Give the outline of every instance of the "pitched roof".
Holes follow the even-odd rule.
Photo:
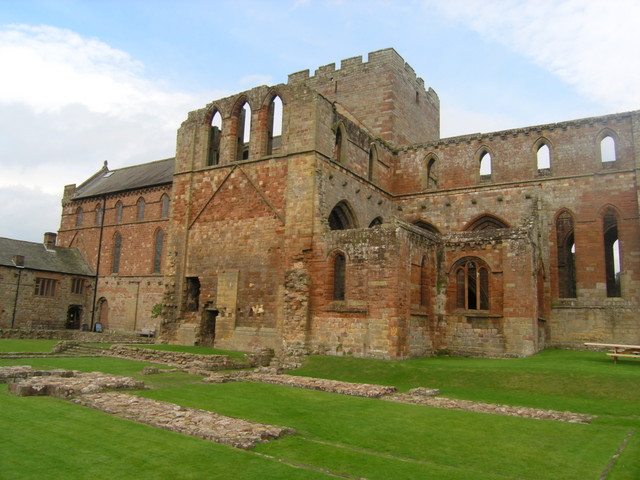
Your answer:
[[[0,237],[0,265],[5,266],[16,267],[13,260],[15,255],[20,255],[24,256],[24,268],[28,269],[60,273],[89,276],[93,276],[95,274],[92,269],[83,257],[77,248],[62,247],[56,246],[46,248],[44,244],[11,239]]]
[[[74,196],[75,199],[96,196],[104,194],[148,187],[171,183],[173,178],[175,158],[168,159],[112,170],[105,168],[89,179],[78,187]]]

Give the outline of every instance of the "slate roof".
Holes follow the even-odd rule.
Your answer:
[[[16,267],[13,261],[14,255],[21,255],[25,257],[24,265],[25,269],[53,272],[77,275],[94,276],[95,274],[78,249],[74,248],[54,246],[47,249],[44,244],[11,239],[0,237],[0,266]]]
[[[78,187],[73,199],[86,198],[106,194],[172,183],[174,170],[175,158],[168,159],[112,170],[105,168],[89,179]]]

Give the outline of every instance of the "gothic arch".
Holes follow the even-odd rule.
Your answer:
[[[509,224],[502,219],[494,215],[485,213],[478,216],[471,220],[463,229],[463,231],[469,231],[490,230],[497,229],[510,228]]]
[[[429,153],[424,159],[425,170],[425,174],[424,183],[426,189],[432,189],[437,188],[439,180],[438,175],[438,167],[439,161],[437,156],[433,153]]]
[[[547,176],[551,174],[552,164],[553,166],[552,155],[553,151],[551,142],[545,137],[541,137],[532,145],[532,152],[535,159],[535,170],[538,176]]]
[[[478,175],[479,180],[484,181],[490,180],[492,177],[494,168],[494,155],[491,149],[488,146],[484,145],[477,150],[475,157],[475,164],[477,169]]]
[[[426,221],[421,220],[413,221],[413,225],[433,233],[440,234],[440,232],[438,228],[431,223]]]
[[[619,137],[616,132],[609,128],[605,128],[600,131],[596,137],[596,150],[599,154],[597,156],[601,165],[604,167],[611,166],[615,166],[617,161],[619,158]],[[609,144],[607,144],[609,138]]]
[[[231,138],[235,138],[234,153],[234,161],[248,160],[250,156],[251,142],[251,137],[253,126],[252,117],[253,113],[253,109],[246,95],[242,95],[237,100],[232,110],[231,123]]]
[[[345,200],[338,203],[332,210],[328,218],[329,226],[331,230],[344,230],[358,228],[358,221],[349,203]]]
[[[345,163],[346,156],[347,152],[347,137],[346,130],[343,123],[339,122],[335,129],[335,140],[333,156],[333,160],[339,163]]]

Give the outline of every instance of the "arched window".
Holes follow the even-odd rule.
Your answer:
[[[382,225],[383,221],[383,218],[381,217],[375,217],[370,223],[368,228],[372,228],[379,225]]]
[[[475,259],[464,259],[455,267],[456,297],[456,308],[468,310],[489,310],[489,271],[487,267],[479,261]]]
[[[616,147],[614,138],[610,135],[606,135],[600,142],[600,149],[601,163],[606,164],[611,162],[615,162],[617,158],[616,153]]]
[[[412,287],[413,291],[411,304],[423,307],[427,307],[427,259],[425,255],[420,260],[420,264],[412,264]]]
[[[372,181],[374,177],[374,173],[376,166],[378,157],[377,150],[375,144],[371,144],[369,154],[368,168],[367,175],[367,180]]]
[[[161,218],[168,218],[169,216],[169,207],[170,203],[168,195],[164,194],[163,194],[161,198]]]
[[[237,133],[236,137],[237,139],[237,145],[236,160],[244,160],[249,159],[251,128],[251,109],[249,104],[245,101],[239,111],[236,125]]]
[[[99,227],[102,223],[103,219],[103,212],[102,205],[98,204],[95,209],[95,225]]]
[[[216,111],[213,116],[210,131],[209,145],[207,159],[207,166],[212,166],[220,164],[220,149],[222,134],[222,119],[219,111]]]
[[[471,221],[463,230],[466,231],[472,231],[489,230],[498,229],[509,228],[507,224],[499,218],[492,215],[482,215]]]
[[[492,159],[491,155],[488,150],[484,149],[480,152],[479,161],[479,172],[481,180],[490,180],[492,173]]]
[[[281,141],[283,117],[283,106],[281,98],[276,94],[269,105],[268,116],[269,114],[268,122],[269,128],[267,138],[267,147],[266,154],[270,155],[281,146]]]
[[[112,273],[119,273],[119,267],[121,254],[122,240],[120,234],[116,233],[114,237],[113,259],[112,260]]]
[[[162,263],[162,258],[163,244],[164,234],[162,230],[157,230],[155,237],[154,247],[153,268],[153,273],[161,273]]]
[[[603,215],[603,230],[605,253],[605,261],[606,279],[607,297],[621,297],[620,273],[621,271],[620,252],[620,244],[618,234],[618,225],[616,213],[611,208]]]
[[[339,124],[336,129],[336,133],[334,149],[333,158],[336,161],[340,163],[344,163],[346,152],[346,136],[343,124]]]
[[[558,269],[558,293],[560,298],[575,298],[577,293],[576,284],[575,257],[574,222],[572,215],[568,211],[564,211],[558,215],[556,222],[557,257]]]
[[[76,210],[76,227],[81,227],[83,224],[83,211],[82,207],[78,207]]]
[[[333,259],[333,292],[332,299],[335,301],[341,301],[345,300],[346,272],[346,259],[343,253],[337,253]]]
[[[329,226],[331,230],[343,230],[357,228],[357,220],[349,205],[346,201],[341,201],[333,208],[329,216]]]
[[[537,169],[538,175],[542,176],[546,176],[550,174],[551,165],[550,152],[549,146],[545,143],[540,143],[542,144],[538,147],[536,156],[537,158]]]
[[[116,204],[116,224],[120,224],[122,221],[123,206],[121,201],[118,201]]]
[[[428,231],[434,233],[439,234],[440,232],[433,224],[420,220],[415,222],[412,224],[420,228]]]
[[[140,221],[144,220],[145,214],[145,202],[144,198],[140,197],[137,202],[137,220]]]
[[[436,188],[438,184],[437,165],[437,160],[433,155],[427,158],[426,183],[426,188],[431,189]]]

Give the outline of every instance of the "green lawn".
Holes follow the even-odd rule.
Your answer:
[[[44,359],[0,360],[0,365],[31,364],[39,368],[73,368],[141,377],[152,389],[137,393],[151,398],[296,429],[298,434],[261,445],[248,452],[130,422],[59,400],[43,397],[18,398],[8,395],[4,386],[0,386],[0,478],[22,479],[93,478],[205,479],[334,478],[327,471],[353,478],[384,479],[599,479],[625,438],[631,438],[606,478],[613,480],[640,479],[640,362],[629,361],[614,365],[604,354],[591,352],[547,351],[526,359],[499,360],[439,358],[394,362],[332,357],[311,357],[295,374],[398,386],[402,390],[419,386],[440,388],[444,396],[579,412],[600,415],[592,424],[582,425],[422,407],[272,385],[243,383],[201,384],[200,377],[177,373],[141,376],[142,364],[118,359]]]

